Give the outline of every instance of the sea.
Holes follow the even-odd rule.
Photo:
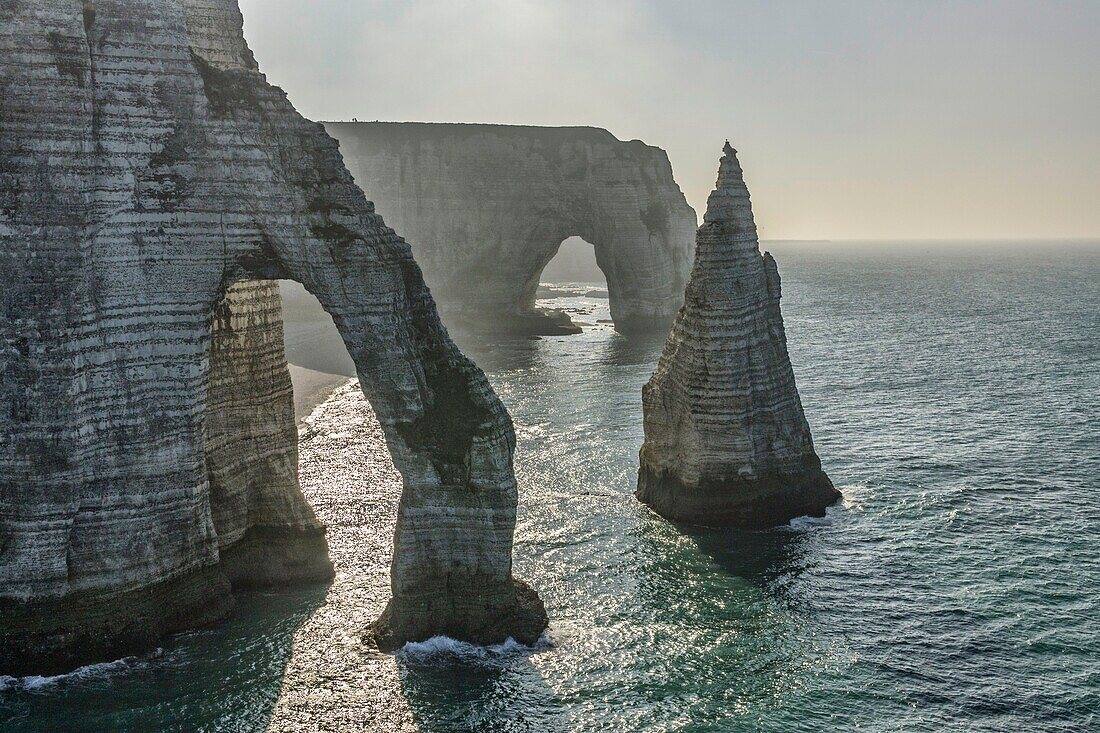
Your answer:
[[[531,339],[455,333],[456,341],[483,368],[515,419],[520,505],[514,567],[544,598],[552,626],[535,648],[508,643],[482,649],[440,637],[385,655],[363,645],[362,632],[387,602],[393,520],[400,485],[369,407],[353,382],[341,387],[301,425],[302,488],[325,523],[338,577],[331,586],[241,595],[231,619],[214,627],[168,638],[151,654],[87,667],[59,677],[0,677],[0,731],[363,731],[406,732],[1014,731],[1043,733],[1100,731],[1100,244],[1080,242],[768,243],[780,266],[789,350],[819,455],[844,498],[821,519],[800,518],[773,530],[749,532],[673,525],[633,498],[642,432],[640,389],[654,370],[664,336],[628,337],[613,332],[600,283],[556,283],[559,296],[542,304],[567,310],[585,326],[581,335]]]

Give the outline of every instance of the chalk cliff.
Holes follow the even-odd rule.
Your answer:
[[[676,319],[653,377],[643,389],[644,433],[637,497],[669,519],[699,524],[762,527],[778,524],[800,515],[820,515],[841,496],[822,470],[799,398],[789,358],[780,307],[780,279],[774,259],[767,253],[761,254],[748,191],[735,151],[726,143],[716,186],[709,198],[704,222],[697,232],[695,261],[683,306]]]
[[[392,567],[393,600],[376,633],[384,645],[444,632],[478,641],[536,638],[547,620],[536,595],[512,576],[510,554],[516,507],[513,425],[484,376],[450,341],[410,251],[357,188],[323,127],[299,117],[280,89],[267,84],[244,40],[237,0],[9,0],[0,6],[0,371],[0,673],[45,672],[141,649],[164,633],[217,620],[231,608],[230,580],[280,581],[329,575],[321,529],[296,488],[287,386],[266,294],[237,283],[286,278],[300,281],[335,319],[404,481]]]
[[[675,181],[666,152],[638,141],[622,142],[604,129],[581,127],[559,128],[472,124],[376,123],[326,123],[326,130],[337,138],[352,175],[382,213],[408,240],[447,322],[488,322],[494,326],[553,333],[562,320],[534,309],[540,274],[566,238],[577,235],[594,246],[597,262],[607,279],[612,318],[618,331],[667,330],[680,306],[691,265],[696,216]]]

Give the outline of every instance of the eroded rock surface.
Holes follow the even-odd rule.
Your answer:
[[[274,400],[243,436],[235,431],[248,419],[222,399],[211,329],[263,326],[264,314],[218,310],[236,282],[287,278],[300,281],[334,317],[405,483],[396,529],[391,605],[378,636],[395,643],[444,631],[481,640],[537,637],[546,620],[536,597],[510,574],[516,502],[511,421],[483,375],[449,340],[408,246],[382,220],[349,175],[324,128],[299,116],[279,89],[266,83],[243,38],[236,0],[10,0],[0,4],[0,377],[0,672],[7,674],[52,671],[141,649],[164,633],[217,620],[232,607],[227,559],[237,551],[239,566],[286,577],[327,573],[316,521],[294,492],[285,426],[285,377],[270,371],[249,388]],[[296,566],[278,546],[289,533],[312,547],[312,556]],[[236,440],[251,453],[248,463],[234,463],[232,444]],[[262,372],[274,361],[261,359],[245,368]],[[241,346],[229,338],[223,356]]]
[[[594,246],[598,265],[606,276],[613,320],[619,331],[667,329],[680,306],[691,265],[696,216],[675,181],[666,152],[638,141],[622,142],[604,129],[577,127],[561,128],[471,124],[377,123],[326,123],[326,128],[338,141],[351,172],[382,213],[408,240],[448,323],[490,323],[493,327],[545,333],[568,332],[568,318],[537,312],[534,302],[541,272],[566,238],[577,235]]]
[[[768,253],[761,254],[748,191],[735,151],[726,143],[716,188],[709,197],[704,223],[697,232],[695,262],[683,306],[668,338],[656,372],[643,390],[645,440],[641,452],[637,497],[668,519],[700,524],[766,527],[803,515],[819,516],[841,496],[822,470],[799,398],[788,354],[780,306],[780,279],[775,262]]]

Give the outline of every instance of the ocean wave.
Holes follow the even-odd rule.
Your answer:
[[[792,529],[806,529],[831,525],[835,515],[848,509],[847,501],[843,498],[835,504],[826,508],[824,517],[802,516],[793,518],[789,521],[787,526]]]
[[[864,501],[871,492],[871,488],[864,484],[851,484],[838,487],[842,495],[836,503],[826,508],[824,517],[801,516],[791,519],[786,526],[792,529],[800,530],[831,525],[835,517],[840,513],[854,510],[859,511],[860,504]]]
[[[789,521],[787,526],[792,529],[805,529],[813,527],[828,526],[831,522],[827,509],[826,516],[822,517],[802,516],[793,518]]]
[[[542,652],[551,649],[556,646],[548,631],[544,631],[534,645],[525,645],[509,637],[502,643],[482,646],[441,635],[433,637],[421,642],[408,642],[396,652],[396,656],[407,661],[424,663],[446,658],[457,661],[481,662]]]
[[[849,510],[858,508],[861,503],[871,495],[872,491],[871,487],[863,483],[856,483],[838,487],[842,494],[842,498],[839,503],[844,509]]]
[[[69,673],[49,676],[35,675],[20,677],[0,675],[0,692],[21,690],[34,691],[60,684],[105,677],[115,674],[130,672],[163,655],[163,649],[158,649],[142,657],[131,656],[111,661],[82,666]]]

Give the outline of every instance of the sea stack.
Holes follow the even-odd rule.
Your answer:
[[[637,497],[667,519],[694,524],[759,528],[778,525],[800,515],[820,516],[841,497],[821,468],[798,394],[789,358],[780,308],[780,276],[770,253],[761,254],[749,194],[735,150],[726,142],[715,189],[710,196],[704,222],[697,232],[695,261],[682,306],[666,343],[655,374],[643,389],[644,433]]]

